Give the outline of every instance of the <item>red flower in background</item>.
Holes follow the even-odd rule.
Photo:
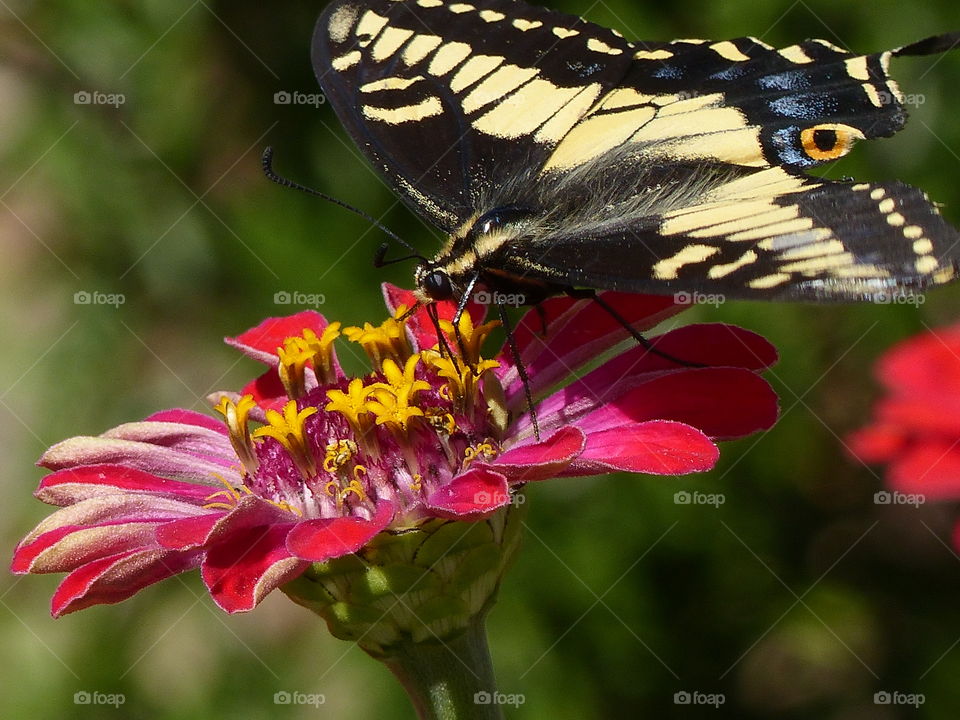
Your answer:
[[[13,572],[68,572],[52,600],[56,617],[95,604],[115,603],[166,577],[198,567],[214,600],[228,612],[249,610],[274,588],[298,578],[313,564],[358,552],[381,532],[413,528],[433,518],[467,521],[484,519],[510,503],[511,494],[527,482],[620,470],[665,475],[708,470],[719,458],[715,440],[742,436],[773,425],[777,414],[776,395],[758,373],[776,360],[772,346],[755,334],[728,325],[690,325],[652,339],[660,350],[706,368],[680,365],[635,346],[588,371],[583,370],[628,337],[626,330],[595,303],[556,297],[522,319],[514,335],[537,403],[540,437],[536,437],[517,369],[505,348],[492,359],[483,359],[479,347],[495,323],[482,324],[484,308],[472,306],[460,324],[465,356],[457,360],[439,354],[435,331],[422,310],[403,324],[392,318],[378,327],[344,328],[311,311],[267,320],[228,343],[271,368],[239,392],[216,395],[220,420],[186,410],[166,411],[96,436],[67,439],[45,452],[39,464],[54,471],[42,480],[36,497],[59,508],[24,539],[15,552]],[[607,293],[605,297],[641,332],[683,309],[668,298]],[[375,369],[364,377],[345,377],[332,346],[340,334],[365,349]],[[396,288],[385,287],[388,306],[397,316],[413,296]],[[451,318],[453,307],[441,305],[441,317]]]
[[[926,332],[900,343],[879,359],[875,373],[887,392],[875,405],[873,424],[849,436],[851,452],[866,463],[887,463],[887,484],[891,490],[907,494],[921,494],[928,500],[960,498],[960,324],[947,328]]]

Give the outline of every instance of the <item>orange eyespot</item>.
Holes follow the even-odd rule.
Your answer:
[[[848,153],[855,141],[864,138],[863,132],[849,125],[839,124],[819,124],[802,130],[800,136],[802,148],[809,158],[818,161],[834,160]]]

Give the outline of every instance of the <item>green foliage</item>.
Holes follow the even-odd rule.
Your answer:
[[[0,332],[0,410],[4,464],[0,535],[7,550],[47,512],[30,494],[43,472],[30,466],[48,445],[72,434],[95,433],[168,406],[203,408],[206,393],[243,383],[256,369],[218,341],[288,307],[273,303],[279,290],[324,296],[323,313],[351,324],[383,317],[379,282],[409,283],[409,267],[373,270],[370,259],[383,236],[356,216],[268,183],[259,172],[259,152],[272,143],[279,171],[365,209],[429,254],[437,236],[404,211],[344,136],[329,106],[276,105],[276,91],[318,92],[309,63],[309,39],[320,4],[51,1],[44,3],[11,2],[0,10]],[[917,718],[953,718],[958,704],[960,567],[949,548],[951,507],[883,508],[872,503],[881,476],[846,458],[841,437],[864,422],[876,389],[869,372],[874,357],[913,332],[954,321],[960,288],[931,292],[923,306],[822,307],[745,304],[700,308],[680,318],[739,323],[771,338],[783,356],[769,377],[782,397],[783,419],[769,434],[725,445],[719,469],[698,478],[615,477],[547,483],[531,489],[526,544],[488,621],[501,690],[526,697],[512,718],[676,717],[837,719],[898,717],[901,709],[873,705],[873,692],[925,693]],[[57,578],[7,578],[2,584],[0,717],[110,717],[108,708],[73,704],[77,691],[125,694],[116,717],[354,717],[409,718],[413,714],[391,676],[350,644],[332,639],[321,621],[277,593],[251,615],[228,618],[212,605],[195,574],[150,588],[130,601],[52,621],[45,610]],[[956,27],[954,2],[728,2],[638,3],[616,0],[591,6],[563,0],[562,8],[644,39],[753,34],[780,46],[814,35],[862,51],[883,49]],[[925,97],[897,138],[864,146],[825,174],[876,180],[897,178],[924,188],[960,224],[959,57],[900,60],[894,70],[905,91]],[[725,694],[719,710],[674,705],[678,691]],[[276,706],[277,691],[324,694],[324,706]],[[724,494],[723,505],[677,505],[674,493]],[[75,292],[123,294],[121,305],[74,304]],[[119,106],[74,103],[79,91],[125,95]]]

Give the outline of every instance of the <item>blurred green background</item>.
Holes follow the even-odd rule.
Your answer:
[[[381,236],[360,219],[317,200],[271,185],[260,175],[259,152],[274,144],[278,170],[373,213],[428,254],[437,246],[432,232],[401,208],[342,132],[329,106],[275,105],[277,91],[318,93],[309,62],[310,32],[323,3],[50,0],[44,3],[6,0],[0,4],[0,448],[3,460],[0,544],[7,552],[48,510],[30,495],[43,473],[32,465],[45,447],[72,434],[97,433],[165,407],[203,407],[207,392],[240,386],[256,369],[219,342],[266,317],[293,309],[273,304],[276,291],[323,294],[327,316],[354,323],[383,317],[378,282],[410,283],[408,266],[374,271],[370,261]],[[897,508],[873,504],[882,478],[846,457],[840,438],[864,422],[876,390],[870,363],[898,338],[957,319],[960,286],[935,291],[921,307],[733,304],[695,309],[677,320],[731,321],[759,331],[781,348],[782,361],[768,376],[782,397],[783,419],[770,433],[725,445],[720,466],[709,475],[685,478],[611,477],[553,482],[532,489],[529,537],[489,622],[501,691],[524,694],[525,704],[506,715],[519,718],[711,717],[716,718],[955,718],[960,707],[960,563],[948,546],[955,508],[945,505]],[[323,624],[276,592],[251,615],[228,617],[214,607],[195,574],[150,587],[128,602],[51,620],[47,609],[59,575],[0,580],[0,718],[107,717],[151,718],[413,717],[404,696],[387,672],[351,645],[330,638]],[[817,36],[859,51],[880,50],[960,26],[954,0],[847,2],[577,2],[556,0],[556,6],[643,39],[754,34],[778,46]],[[906,92],[923,95],[907,129],[895,138],[863,146],[827,174],[874,180],[900,179],[925,189],[960,223],[960,54],[898,61],[893,70]],[[320,708],[274,705],[273,694],[282,690],[325,694]],[[920,709],[874,705],[877,691],[925,694]],[[75,706],[77,691],[125,694],[122,708]],[[676,505],[678,490],[724,493],[722,507]],[[720,708],[675,705],[677,691],[725,694]],[[73,95],[82,91],[124,95],[123,105],[76,104]],[[123,305],[76,304],[77,292],[123,294]]]

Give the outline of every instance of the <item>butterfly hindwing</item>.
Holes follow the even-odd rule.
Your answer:
[[[591,225],[585,218],[569,233],[559,229],[554,235],[502,242],[491,260],[518,284],[534,279],[562,286],[586,286],[655,294],[694,293],[722,297],[815,300],[882,300],[956,278],[960,236],[940,215],[921,191],[899,183],[878,184],[834,182],[798,177],[778,168],[745,173],[703,189],[703,201],[659,215],[629,217],[618,223],[612,217]]]

